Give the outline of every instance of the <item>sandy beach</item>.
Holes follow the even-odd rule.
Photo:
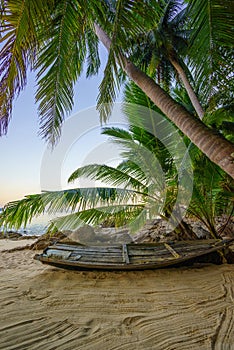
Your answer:
[[[1,277],[0,294],[1,306],[0,329],[0,349],[5,350],[53,350],[87,350],[148,350],[152,349],[163,350],[204,350],[209,349],[230,350],[234,349],[234,265],[211,265],[132,272],[68,271],[44,265],[32,259],[36,252],[28,249],[12,251],[7,250],[30,242],[1,240],[0,245],[0,269]]]

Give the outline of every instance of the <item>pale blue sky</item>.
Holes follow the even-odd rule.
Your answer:
[[[34,101],[35,85],[34,75],[29,73],[28,84],[26,88],[14,103],[12,119],[9,126],[8,134],[0,138],[1,165],[0,174],[0,207],[9,201],[22,198],[26,194],[37,193],[41,193],[40,176],[40,170],[42,158],[46,148],[46,143],[38,136],[39,124],[38,126],[37,108]],[[76,86],[75,103],[73,113],[95,105],[98,92],[98,86],[101,80],[102,74],[87,80],[84,73]],[[105,60],[106,55],[103,49],[101,51],[102,61]],[[71,163],[72,159],[68,157],[68,163]],[[71,169],[71,165],[69,165],[69,172]]]

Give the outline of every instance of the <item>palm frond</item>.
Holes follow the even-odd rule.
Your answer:
[[[177,16],[179,16],[180,19],[184,19],[183,17],[183,13],[181,13],[184,3],[180,0],[169,0],[166,4],[165,8],[164,9],[164,14],[161,18],[161,25],[167,27],[169,22],[173,22],[177,24],[178,22]]]
[[[190,63],[192,66],[194,74],[194,78],[200,86],[201,92],[205,101],[212,95],[216,80],[220,79],[215,77],[219,70],[219,66],[225,64],[225,61],[220,54],[220,47],[226,47],[228,51],[232,50],[232,42],[234,34],[233,30],[234,26],[233,11],[233,1],[229,0],[211,0],[195,0],[190,2],[188,9],[189,14],[192,20],[191,25],[192,34],[191,38],[189,55],[191,59]],[[230,66],[229,69],[233,69]]]
[[[125,104],[123,105],[123,109],[129,120],[130,124],[135,124],[133,123],[133,119],[134,109],[133,111],[134,105],[143,106],[149,109],[150,110],[154,110],[160,113],[160,109],[156,107],[146,94],[133,82],[129,82],[129,83],[125,85],[124,94],[124,100]]]
[[[115,222],[116,227],[122,226],[126,224],[126,222],[130,222],[136,218],[140,214],[144,207],[144,205],[140,204],[122,204],[120,205],[114,205],[99,207],[92,208],[71,214],[52,220],[50,225],[47,231],[68,230],[75,230],[81,227],[85,224],[87,224],[95,226],[100,224],[107,220]]]
[[[98,47],[98,40],[93,30],[87,30],[86,37],[87,48],[88,52],[87,61],[87,69],[86,76],[87,78],[98,73],[101,63],[99,56]]]
[[[7,229],[14,227],[15,229],[19,229],[21,226],[25,226],[31,222],[32,218],[40,215],[45,213],[45,206],[43,201],[41,195],[30,195],[25,197],[25,198],[21,200],[15,201],[9,203],[5,206],[0,218],[0,226],[1,226]]]
[[[123,11],[124,7],[123,1],[117,1],[115,15],[111,40],[111,44],[109,49],[109,53],[107,63],[104,72],[104,77],[99,87],[99,93],[97,101],[97,109],[99,110],[101,122],[106,122],[111,112],[113,104],[116,98],[116,93],[120,87],[120,83],[118,77],[118,62],[121,66],[122,51],[117,44],[119,39],[118,36],[122,37],[121,36],[119,28],[119,18],[121,11]]]
[[[111,136],[111,142],[120,145],[122,149],[121,156],[125,159],[132,160],[124,163],[126,165],[122,168],[126,171],[132,171],[131,167],[134,167],[134,172],[137,168],[137,172],[134,173],[134,177],[140,174],[140,178],[143,182],[145,186],[147,186],[154,183],[155,187],[155,192],[158,185],[158,190],[162,190],[164,177],[163,178],[162,173],[160,167],[160,155],[162,160],[162,154],[156,150],[159,150],[158,143],[155,137],[151,134],[144,130],[144,129],[134,125],[129,125],[130,132],[116,128],[105,128],[103,132],[105,134]],[[165,147],[161,147],[162,150],[165,150]],[[127,169],[129,164],[131,168]],[[120,169],[119,165],[117,169]]]
[[[131,160],[129,159],[123,161],[117,166],[117,170],[119,170],[122,172],[127,174],[131,177],[138,180],[141,184],[145,184],[145,190],[144,190],[145,192],[147,188],[147,184],[149,181],[146,177],[146,175],[141,166],[140,165],[135,163],[131,158]]]
[[[138,191],[143,194],[147,189],[145,185],[134,177],[131,177],[128,173],[123,171],[119,168],[115,168],[107,165],[92,164],[79,168],[72,173],[67,182],[71,182],[80,178],[83,177],[93,180],[98,180],[104,182],[113,186],[122,186],[125,188],[134,189]]]
[[[185,5],[181,0],[171,0],[160,2],[161,11],[160,12],[161,15],[159,20],[155,27],[151,27],[148,32],[141,33],[136,41],[132,51],[131,59],[139,67],[155,78],[158,84],[165,90],[169,92],[173,85],[174,80],[178,78],[178,74],[176,72],[172,63],[172,59],[178,61],[184,54],[187,47],[187,43],[189,32],[186,27],[186,21],[188,20]]]
[[[135,37],[145,30],[146,25],[145,18],[147,13],[147,22],[151,24],[155,22],[155,18],[158,18],[157,10],[160,9],[157,1],[147,2],[138,2],[131,0],[117,0],[111,3],[111,7],[114,12],[112,27],[110,33],[111,45],[110,43],[108,59],[104,72],[104,77],[99,87],[99,93],[97,103],[97,108],[100,113],[100,118],[102,122],[106,122],[112,109],[113,102],[116,98],[121,82],[118,69],[124,66],[123,52],[126,57],[130,53],[129,41],[129,35],[131,38]]]
[[[38,27],[45,25],[49,10],[50,0],[41,0],[32,2],[31,0],[6,1],[1,9],[0,43],[4,43],[0,52],[0,88],[1,92],[0,97],[0,135],[6,133],[11,116],[13,99],[18,96],[25,86],[27,81],[27,69],[33,65],[35,58],[35,54],[38,47],[39,40],[38,37]]]
[[[230,104],[230,105],[223,106],[213,111],[207,113],[204,117],[204,122],[208,125],[220,132],[229,140],[234,143],[234,132],[233,134],[234,128],[234,104]]]
[[[103,128],[102,129],[102,133],[103,135],[107,135],[113,138],[114,139],[133,140],[133,137],[131,133],[127,130],[121,128],[115,127],[105,127]]]
[[[195,111],[190,99],[187,92],[184,87],[181,86],[177,84],[173,89],[172,91],[172,95],[174,99],[188,111],[192,114],[195,114]]]
[[[175,172],[175,165],[179,168],[181,162],[185,151],[185,145],[181,142],[181,138],[179,134],[172,124],[155,106],[151,106],[150,101],[148,101],[148,97],[137,87],[133,83],[129,83],[125,91],[125,101],[128,102],[124,104],[123,108],[130,124],[130,130],[133,134],[135,139],[152,152],[158,160],[165,174],[170,170]]]
[[[117,207],[129,202],[133,203],[137,203],[144,194],[140,194],[134,190],[130,190],[117,188],[110,188],[99,187],[95,188],[83,188],[71,189],[63,191],[52,191],[44,192],[40,194],[30,195],[21,200],[8,203],[5,207],[0,219],[0,225],[8,229],[13,227],[18,230],[21,226],[25,226],[31,222],[32,218],[40,215],[46,213],[54,216],[59,214],[80,212],[100,206],[101,204],[108,208],[109,206],[113,204]]]
[[[195,148],[191,149],[191,154],[195,166],[193,175],[194,179],[193,195],[187,212],[193,215],[203,222],[209,231],[215,236],[217,235],[216,228],[216,217],[221,215],[230,213],[233,209],[233,191],[234,187],[233,180],[230,178],[214,164],[210,161]]]
[[[157,187],[158,185],[158,191],[161,191],[163,188],[164,178],[162,170],[160,164],[156,155],[143,146],[139,145],[134,142],[130,144],[125,142],[121,142],[121,143],[125,150],[121,152],[122,157],[126,159],[130,159],[134,163],[140,168],[141,168],[143,173],[145,173],[145,185],[148,186],[153,184]]]
[[[39,52],[36,66],[39,70],[37,75],[38,83],[38,87],[36,95],[36,101],[39,102],[40,126],[40,134],[53,145],[59,138],[61,129],[61,125],[65,117],[72,110],[73,102],[73,86],[81,72],[86,53],[85,30],[85,18],[80,8],[79,4],[75,1],[70,1],[65,0],[58,2],[51,19],[46,29],[49,33],[49,39],[44,41],[44,45]]]

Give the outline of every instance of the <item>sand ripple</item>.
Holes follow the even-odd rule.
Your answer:
[[[234,265],[196,267],[134,272],[83,272],[67,271],[45,266],[32,260],[33,252],[27,251],[5,252],[1,253],[0,264],[1,281],[0,288],[1,311],[0,324],[0,350],[7,350],[71,350],[133,350],[189,350],[193,349],[200,350],[234,350]]]

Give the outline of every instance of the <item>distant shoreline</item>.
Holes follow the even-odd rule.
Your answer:
[[[17,230],[13,228],[5,231],[4,229],[0,227],[0,233],[8,234],[11,233],[20,234],[23,236],[39,236],[43,235],[46,231],[46,225],[42,224],[32,224],[25,227],[26,228],[21,228]]]

